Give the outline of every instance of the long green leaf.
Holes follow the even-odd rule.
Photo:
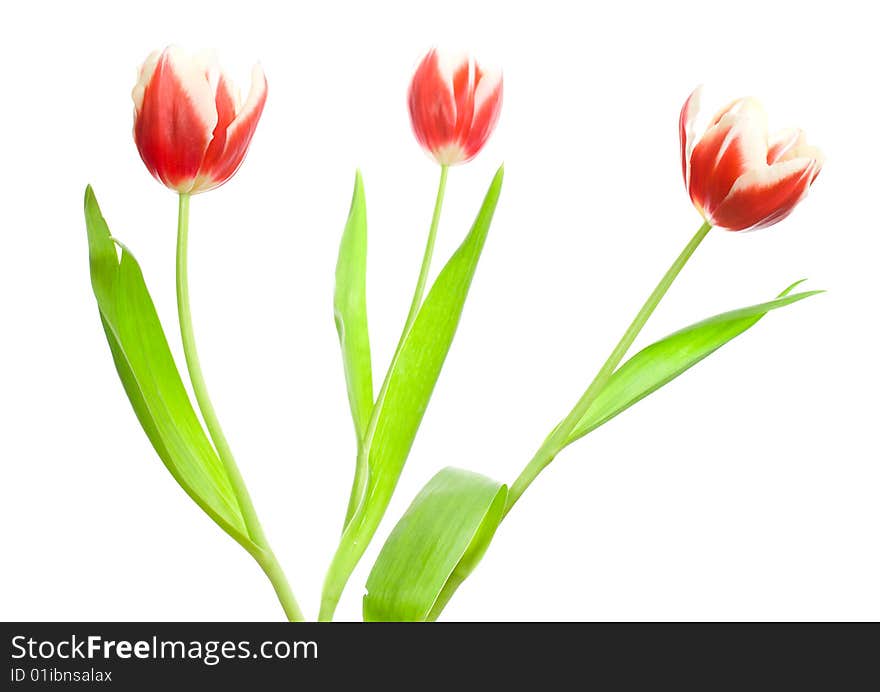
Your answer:
[[[89,186],[85,194],[85,214],[89,243],[91,279],[102,322],[120,379],[138,419],[157,453],[171,474],[192,499],[223,529],[249,550],[256,548],[250,540],[229,480],[223,467],[195,414],[177,369],[138,264],[126,248],[120,246],[120,255],[92,190]]]
[[[349,402],[359,444],[364,437],[373,407],[373,387],[366,303],[366,276],[367,222],[365,198],[361,173],[357,170],[350,211],[340,245],[336,270],[336,281],[334,299],[334,317],[342,352]]]
[[[391,370],[383,397],[377,404],[378,414],[374,431],[368,442],[369,465],[368,502],[373,508],[387,505],[409,452],[454,337],[500,194],[503,178],[503,167],[496,173],[470,232],[439,274],[421,308]]]
[[[801,282],[797,282],[786,289],[774,300],[717,315],[682,329],[641,350],[619,368],[569,436],[567,445],[587,434],[677,377],[728,342],[754,325],[768,312],[795,303],[822,291],[810,291],[788,295]]]
[[[353,497],[355,509],[346,525],[342,538],[327,576],[322,601],[322,617],[330,615],[348,578],[373,536],[385,512],[406,460],[456,331],[467,295],[486,239],[502,186],[503,172],[502,166],[494,177],[475,221],[467,236],[439,274],[428,294],[386,377],[386,381],[376,402],[362,448],[367,460],[367,479],[360,497]]]
[[[434,621],[458,587],[477,565],[485,552],[502,518],[507,492],[506,486],[476,473],[449,467],[436,474],[420,492],[393,530],[383,547],[367,581],[367,592],[363,600],[364,621]]]

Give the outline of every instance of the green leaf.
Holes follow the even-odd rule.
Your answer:
[[[567,445],[585,435],[674,379],[725,344],[754,325],[768,312],[795,303],[822,291],[810,291],[789,295],[800,282],[787,287],[775,300],[720,314],[689,326],[641,350],[618,369],[573,430],[566,442]]]
[[[503,166],[497,172],[484,199],[482,206],[468,235],[441,271],[421,307],[396,361],[391,368],[384,394],[376,404],[378,410],[375,428],[368,442],[369,468],[368,501],[374,508],[381,507],[384,512],[412,445],[455,334],[469,289],[484,245],[499,197],[503,179]]]
[[[353,195],[349,214],[340,245],[336,270],[336,282],[334,298],[334,317],[341,347],[349,401],[358,441],[363,440],[373,407],[373,388],[370,346],[367,322],[366,293],[367,217],[362,177],[359,170],[356,175]]]
[[[137,417],[154,448],[168,470],[190,497],[219,525],[248,550],[258,549],[250,540],[229,480],[193,409],[177,369],[138,264],[126,248],[120,245],[119,255],[92,190],[89,186],[85,194],[85,216],[88,234],[91,279],[102,322],[120,379]]]
[[[439,274],[427,296],[389,371],[374,408],[363,446],[363,454],[367,460],[367,477],[361,492],[353,492],[351,510],[339,546],[327,575],[322,599],[321,618],[331,615],[348,578],[371,540],[385,512],[406,460],[456,331],[467,295],[486,239],[502,186],[503,170],[501,166],[494,177],[475,221],[467,236]]]
[[[502,518],[507,494],[506,486],[476,473],[448,467],[433,477],[417,496],[393,530],[383,547],[367,581],[367,593],[363,600],[364,621],[434,621],[458,587],[477,565],[485,552]]]

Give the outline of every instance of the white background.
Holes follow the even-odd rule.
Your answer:
[[[3,619],[170,620],[277,619],[282,613],[255,563],[186,497],[151,450],[118,383],[90,287],[81,203],[84,186],[92,182],[114,234],[137,254],[180,365],[174,296],[175,196],[147,175],[131,139],[131,90],[138,65],[150,51],[171,42],[193,49],[213,47],[233,75],[244,80],[257,59],[269,75],[269,100],[245,165],[228,185],[192,200],[191,289],[196,331],[209,388],[271,541],[308,616],[315,617],[322,579],[338,539],[354,463],[354,443],[331,307],[337,245],[346,216],[355,166],[364,172],[369,212],[369,316],[377,386],[399,335],[418,269],[439,173],[410,133],[404,94],[416,59],[434,43],[468,48],[505,70],[505,101],[498,129],[478,158],[451,171],[433,275],[466,233],[496,166],[506,163],[504,190],[460,328],[388,514],[340,604],[340,619],[359,619],[362,587],[382,541],[420,487],[445,464],[463,466],[509,482],[579,395],[661,274],[700,223],[681,185],[677,120],[683,99],[702,82],[708,111],[742,94],[762,99],[774,127],[799,126],[827,153],[827,164],[806,201],[783,224],[751,235],[712,231],[643,333],[638,346],[710,314],[765,300],[799,277],[828,293],[778,312],[676,381],[568,450],[533,485],[501,528],[486,558],[444,612],[448,620],[880,619],[877,315],[877,61],[875,23],[857,14],[861,3],[605,3],[600,7],[571,3],[281,3],[18,3],[5,9],[0,34],[2,81],[2,292],[2,581],[0,615]]]

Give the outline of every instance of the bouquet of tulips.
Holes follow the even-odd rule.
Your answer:
[[[804,197],[822,167],[822,156],[796,129],[769,138],[764,112],[754,99],[739,99],[719,110],[699,137],[694,128],[700,91],[687,98],[680,115],[681,166],[685,187],[703,222],[657,284],[578,401],[550,432],[510,486],[470,470],[449,467],[438,471],[412,502],[389,535],[368,578],[363,603],[364,620],[434,621],[486,552],[497,529],[525,491],[561,451],[667,383],[758,322],[767,313],[810,297],[819,291],[795,291],[798,281],[767,302],[715,315],[662,338],[626,359],[633,343],[682,269],[714,227],[737,232],[767,227],[784,219]],[[255,559],[270,581],[289,621],[303,621],[303,613],[263,530],[210,398],[198,356],[189,303],[187,258],[191,197],[220,186],[235,174],[246,155],[266,101],[267,81],[257,66],[245,101],[213,58],[193,57],[171,46],[146,58],[134,88],[134,140],[143,162],[154,177],[179,195],[176,266],[178,320],[186,367],[200,418],[187,392],[139,266],[130,250],[111,234],[91,187],[86,189],[85,208],[92,285],[114,364],[136,416],[162,462],[190,498]],[[354,475],[341,538],[326,575],[318,619],[331,620],[346,584],[383,519],[455,334],[502,190],[503,167],[495,174],[471,228],[429,288],[428,281],[449,169],[477,156],[495,127],[502,105],[502,75],[470,57],[430,50],[419,63],[409,88],[408,107],[417,140],[439,166],[438,190],[412,300],[395,351],[376,390],[371,356],[366,299],[367,217],[363,180],[358,171],[336,266],[334,313],[356,439]]]

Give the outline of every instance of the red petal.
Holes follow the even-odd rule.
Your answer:
[[[455,96],[456,110],[456,121],[453,141],[460,143],[465,139],[470,128],[474,114],[474,94],[477,76],[472,70],[473,63],[470,59],[466,59],[456,69],[453,76],[453,88]]]
[[[209,89],[206,81],[202,85],[183,64],[175,65],[172,49],[166,49],[161,56],[149,81],[144,88],[140,107],[135,116],[134,137],[140,155],[150,172],[163,183],[174,189],[185,191],[197,175],[216,124],[216,114],[211,104],[205,102],[204,91]]]
[[[232,86],[226,76],[221,74],[218,80],[215,100],[218,117],[217,125],[214,129],[212,138],[200,167],[202,173],[213,170],[219,165],[225,150],[227,138],[227,129],[236,117],[236,102],[232,90]]]
[[[453,141],[456,122],[456,108],[450,86],[439,68],[439,59],[436,50],[432,49],[423,59],[417,68],[409,88],[408,102],[413,130],[419,143],[430,152],[434,152]]]
[[[475,97],[476,109],[471,126],[463,145],[463,149],[466,157],[464,161],[472,159],[481,150],[497,123],[500,113],[503,97],[503,79],[499,73],[494,87],[481,74],[481,83],[477,84],[477,93]],[[484,94],[484,90],[489,90]]]
[[[756,229],[774,224],[788,216],[807,192],[818,171],[819,163],[809,158],[789,161],[748,173],[735,183],[729,195],[711,214],[711,220],[714,225],[734,231]]]
[[[709,128],[693,149],[690,159],[690,176],[689,189],[692,201],[707,214],[712,215],[715,209],[727,196],[736,180],[749,170],[759,165],[765,166],[767,146],[766,135],[766,123],[758,121],[758,117],[748,111],[755,107],[740,101],[740,107],[725,112],[715,125]]]
[[[225,141],[222,150],[213,157],[211,161],[206,160],[200,171],[199,180],[192,191],[200,192],[218,187],[231,178],[243,162],[264,107],[267,95],[267,84],[264,73],[259,66],[255,66],[252,73],[252,83],[247,100],[241,110],[225,131]]]

